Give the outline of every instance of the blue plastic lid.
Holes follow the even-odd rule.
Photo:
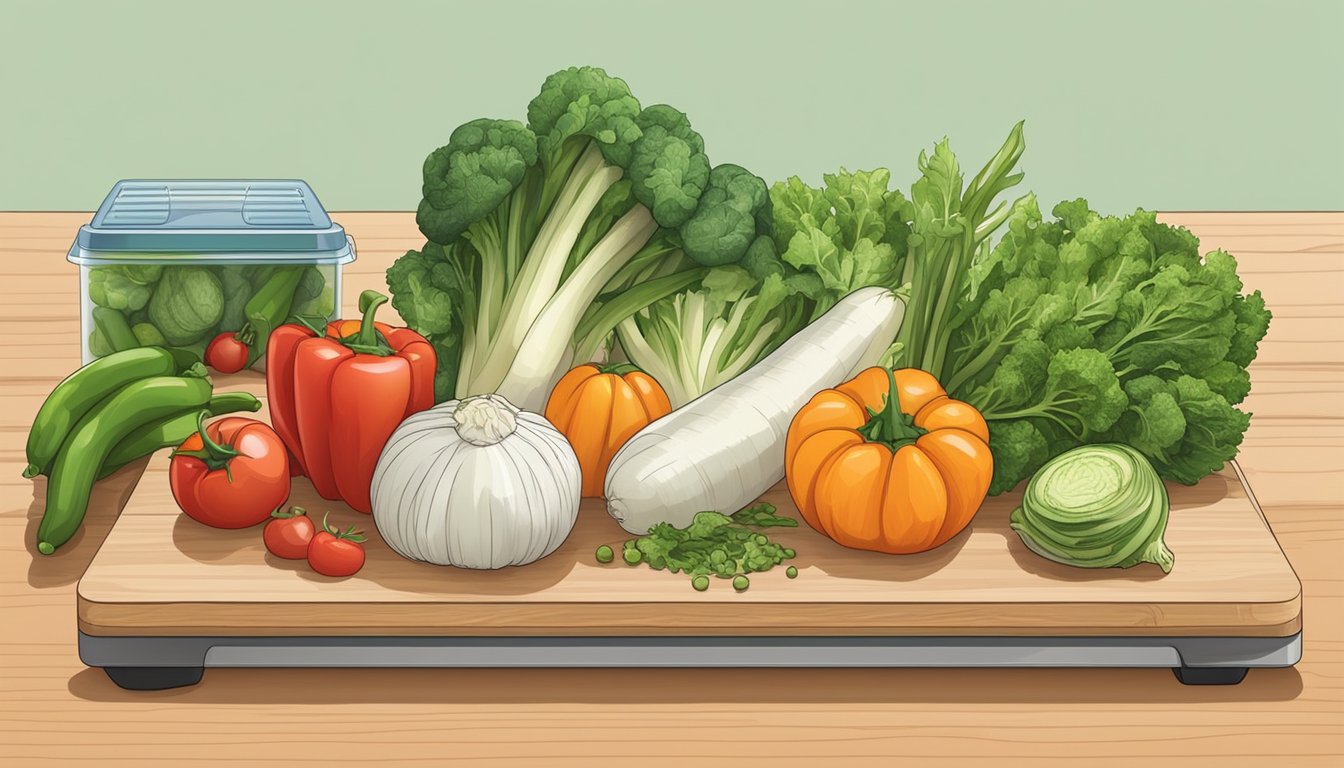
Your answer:
[[[351,261],[347,238],[341,226],[333,223],[308,184],[301,180],[122,180],[114,186],[89,224],[81,227],[75,247],[71,249],[71,260],[82,264],[85,257],[80,251],[95,251],[88,257],[100,261],[117,258],[116,252],[139,254],[182,252],[197,254],[262,255],[275,252],[280,258],[310,257],[324,261]]]

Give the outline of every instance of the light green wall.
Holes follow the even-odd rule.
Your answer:
[[[303,177],[332,209],[412,209],[418,201],[420,161],[461,122],[479,116],[520,117],[545,75],[563,66],[592,63],[626,79],[643,103],[669,102],[684,109],[706,138],[711,160],[740,162],[771,181],[795,173],[814,181],[834,167],[891,166],[902,188],[909,185],[918,151],[946,133],[966,164],[986,159],[1016,119],[1027,119],[1026,184],[1047,201],[1084,194],[1100,209],[1340,209],[1344,201],[1344,2],[1108,2],[794,2],[564,0],[560,2],[254,2],[20,2],[0,0],[0,210],[92,209],[115,180],[125,177]]]

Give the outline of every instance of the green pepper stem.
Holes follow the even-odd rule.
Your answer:
[[[378,337],[374,319],[377,309],[388,301],[388,296],[373,290],[365,290],[360,296],[359,305],[362,316],[358,339],[358,343],[363,346],[374,346],[378,344]]]

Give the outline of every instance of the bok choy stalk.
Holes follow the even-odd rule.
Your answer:
[[[855,290],[869,286],[894,286],[901,271],[909,229],[909,204],[899,191],[889,190],[890,175],[886,170],[825,174],[823,188],[811,188],[795,176],[770,188],[770,206],[774,219],[773,238],[756,240],[737,267],[715,269],[693,288],[654,303],[618,325],[618,335],[624,354],[662,384],[676,408],[743,372]]]
[[[622,321],[617,330],[624,354],[662,385],[674,409],[679,407],[743,372],[788,337],[784,329],[794,329],[804,316],[805,307],[776,275],[759,284],[746,270],[736,266],[711,269],[696,290],[686,291],[660,301]]]
[[[405,321],[433,342],[437,353],[436,400],[497,392],[521,407],[540,411],[551,387],[577,355],[576,345],[601,337],[621,320],[613,312],[639,309],[696,282],[705,267],[736,263],[770,222],[763,182],[735,165],[711,167],[701,139],[683,113],[663,104],[642,108],[623,81],[591,66],[559,71],[548,78],[527,109],[527,122],[481,118],[461,125],[424,163],[423,196],[416,220],[428,243],[398,259],[386,274],[394,305]],[[665,281],[632,281],[628,266],[656,267],[663,260],[687,273]]]

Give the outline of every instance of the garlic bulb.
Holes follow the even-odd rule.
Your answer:
[[[582,477],[578,460],[565,438],[541,415],[519,410],[499,395],[484,395],[445,402],[407,418],[393,433],[382,451],[371,485],[373,517],[379,532],[394,551],[409,559],[468,568],[489,569],[531,563],[553,552],[567,537],[577,518]]]

